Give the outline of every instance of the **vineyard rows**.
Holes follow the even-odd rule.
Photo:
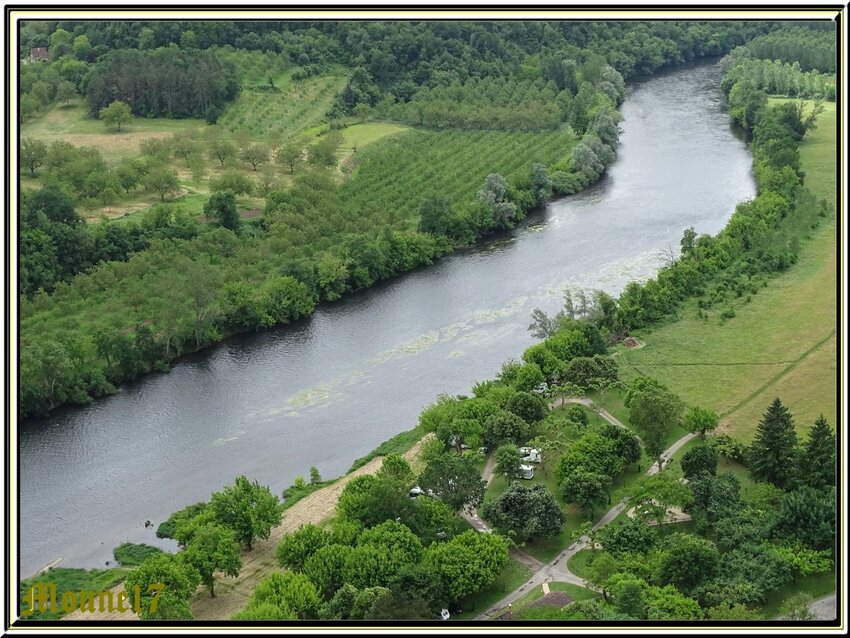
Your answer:
[[[418,220],[418,209],[424,197],[435,193],[445,195],[458,204],[470,201],[482,186],[487,175],[496,171],[509,180],[530,170],[533,163],[538,162],[550,166],[567,155],[576,142],[574,135],[568,130],[538,133],[495,131],[454,131],[413,131],[397,135],[375,144],[357,154],[358,160],[351,179],[342,189],[341,198],[352,213],[370,216],[380,211],[392,211],[409,220],[412,227]]]

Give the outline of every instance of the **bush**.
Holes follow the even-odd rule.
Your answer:
[[[128,542],[120,545],[113,550],[113,555],[116,561],[122,566],[138,566],[148,558],[157,554],[162,553],[162,549],[146,544],[137,544]]]

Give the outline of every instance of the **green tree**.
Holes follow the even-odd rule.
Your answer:
[[[815,549],[832,549],[835,543],[836,514],[834,490],[826,491],[818,491],[808,487],[802,487],[782,496],[774,532],[779,537],[797,539],[806,545]]]
[[[505,406],[506,410],[522,418],[526,423],[533,424],[543,420],[548,412],[546,404],[541,398],[529,392],[519,391],[512,395]]]
[[[57,84],[56,96],[56,100],[66,105],[72,100],[77,97],[77,93],[75,85],[71,82],[66,80],[62,80]]]
[[[26,166],[31,172],[31,176],[35,177],[37,168],[44,166],[48,152],[47,145],[41,140],[33,138],[22,138],[20,146],[20,162],[22,166]]]
[[[112,102],[107,106],[102,108],[99,113],[99,117],[110,127],[114,127],[120,132],[121,126],[132,121],[132,112],[128,104],[122,101],[117,100]]]
[[[320,548],[307,559],[304,565],[304,572],[316,586],[321,596],[326,599],[331,598],[334,594],[344,583],[344,576],[349,559],[354,553],[354,547],[333,543]]]
[[[752,477],[756,480],[769,482],[781,488],[789,487],[792,479],[797,439],[791,414],[777,396],[771,404],[760,421],[750,452],[749,466]]]
[[[238,576],[242,565],[233,531],[217,524],[207,523],[197,527],[194,531],[192,538],[186,546],[181,555],[184,561],[194,567],[200,575],[202,583],[209,589],[210,595],[214,598],[215,570],[220,571],[226,575],[234,577]]]
[[[187,602],[201,582],[201,577],[197,570],[177,555],[162,553],[147,559],[137,568],[129,573],[125,581],[125,590],[132,591],[137,585],[140,589],[140,611],[139,615],[142,620],[178,620],[189,619],[193,617]],[[162,584],[163,588],[158,598],[158,603],[155,609],[150,609],[156,592],[147,590],[150,584]]]
[[[671,430],[679,423],[684,407],[680,398],[656,382],[651,381],[647,382],[645,377],[640,377],[632,383],[627,394],[625,402],[630,412],[630,423],[640,431],[647,453],[656,460],[660,469],[663,464],[661,457]]]
[[[296,141],[289,141],[278,150],[275,155],[275,161],[280,165],[290,167],[290,174],[294,174],[295,167],[303,162],[303,145]]]
[[[495,468],[497,473],[507,476],[509,483],[518,476],[522,462],[522,455],[519,449],[515,444],[510,443],[501,445],[495,452],[496,464]]]
[[[716,547],[712,542],[694,535],[677,533],[664,540],[666,551],[660,566],[660,579],[662,584],[672,584],[685,594],[692,592],[702,581],[711,579],[717,571],[720,559],[720,555]]]
[[[237,154],[237,150],[234,144],[227,140],[219,138],[211,141],[208,152],[211,159],[219,160],[221,167],[224,167],[226,162],[235,158]]]
[[[605,600],[608,600],[608,581],[618,570],[617,562],[611,554],[604,552],[599,552],[592,555],[593,560],[588,565],[588,579],[594,584],[601,589]]]
[[[403,456],[396,454],[388,454],[383,460],[377,475],[382,478],[397,481],[407,487],[411,485],[415,477],[409,463]]]
[[[604,550],[612,555],[617,556],[628,553],[643,554],[655,547],[658,541],[658,533],[654,527],[648,525],[638,518],[625,517],[627,518],[618,524],[610,524],[603,527],[599,533],[599,541]]]
[[[275,572],[265,578],[257,584],[249,600],[248,609],[268,604],[282,610],[289,610],[300,620],[316,618],[321,601],[318,590],[312,581],[305,574],[289,571],[285,572]]]
[[[223,491],[212,493],[209,506],[216,520],[234,531],[238,541],[246,545],[250,551],[256,538],[268,538],[272,527],[280,524],[282,510],[278,500],[266,486],[260,486],[257,481],[251,482],[244,476],[238,476],[235,481],[234,485],[225,487]]]
[[[426,551],[423,560],[425,567],[433,572],[442,584],[443,589],[451,600],[456,600],[481,590],[493,583],[508,561],[508,541],[497,534],[479,534],[471,529],[443,543],[432,544]]]
[[[703,612],[697,601],[680,593],[671,584],[664,587],[650,587],[647,591],[646,612],[648,620],[702,620]]]
[[[244,609],[232,615],[230,620],[243,621],[258,621],[281,620],[297,620],[296,614],[287,608],[281,607],[272,603],[265,602],[255,605],[251,605]]]
[[[475,466],[465,458],[454,455],[446,454],[430,462],[422,473],[419,479],[419,484],[425,491],[429,489],[454,510],[458,510],[465,506],[477,507],[483,498],[484,490],[486,486]]]
[[[237,170],[228,170],[219,176],[210,180],[210,190],[215,191],[231,190],[236,195],[251,194],[254,189],[254,182],[248,177]]]
[[[309,471],[310,475],[310,481],[311,485],[316,485],[320,483],[322,479],[319,471],[316,466],[311,466]]]
[[[23,123],[28,118],[38,113],[41,108],[41,103],[38,98],[30,93],[26,93],[21,96],[20,101],[20,122]]]
[[[220,225],[233,231],[237,231],[241,223],[241,219],[237,211],[235,201],[235,197],[232,191],[227,190],[223,191],[214,191],[204,205],[203,211],[205,218],[213,218],[217,220]]]
[[[263,145],[257,144],[252,144],[243,149],[241,154],[241,158],[251,164],[255,172],[258,166],[268,161],[269,157],[269,149]]]
[[[580,466],[561,481],[560,486],[565,501],[578,504],[585,516],[592,517],[596,505],[605,503],[608,499],[607,489],[611,483],[611,478],[606,475],[586,470]]]
[[[727,512],[740,506],[740,484],[736,476],[730,473],[724,473],[718,476],[706,473],[702,473],[690,479],[688,486],[693,495],[693,501],[689,507],[689,510],[697,521],[704,520],[709,523],[713,523],[719,519]]]
[[[160,195],[161,201],[165,200],[166,195],[176,193],[180,188],[177,173],[165,166],[152,167],[149,172],[144,176],[143,181],[145,188]]]
[[[276,551],[276,556],[280,565],[295,571],[302,571],[306,562],[317,550],[331,542],[331,537],[326,531],[311,523],[300,526],[295,532],[285,535],[278,544]]]
[[[689,450],[681,459],[681,465],[685,479],[691,479],[703,472],[713,475],[717,472],[718,455],[716,451],[713,447],[706,445],[700,445]]]
[[[432,194],[424,199],[421,204],[419,209],[420,219],[418,227],[421,232],[427,232],[436,235],[449,235],[453,228],[453,224],[456,218],[451,201],[448,197],[440,194]]]
[[[714,606],[706,610],[706,618],[709,620],[734,621],[755,621],[763,619],[761,615],[756,609],[751,609],[740,603],[727,603],[729,602]]]
[[[685,509],[689,507],[693,499],[691,491],[677,479],[673,477],[667,471],[655,474],[641,477],[636,483],[629,501],[636,505],[637,512],[642,516],[659,524],[664,522],[669,508],[675,506]]]
[[[797,478],[799,483],[817,489],[823,489],[836,485],[836,436],[821,413],[809,433],[808,439],[799,456],[797,463]]]
[[[718,415],[712,410],[693,405],[685,414],[683,420],[684,427],[690,432],[697,433],[704,439],[707,432],[711,432],[717,427],[719,419]]]
[[[528,424],[520,417],[510,412],[502,411],[488,417],[484,423],[484,430],[483,435],[485,443],[492,447],[495,447],[503,443],[522,441],[528,434]]]
[[[336,165],[337,161],[336,154],[342,142],[342,134],[338,131],[333,131],[328,133],[307,148],[308,161],[311,165],[319,167],[331,167]]]
[[[789,620],[800,621],[804,621],[813,619],[813,615],[809,609],[809,605],[813,602],[813,596],[807,592],[797,592],[788,598],[783,605],[781,611],[781,617]]]
[[[512,530],[520,541],[532,538],[552,537],[558,535],[563,529],[566,517],[554,496],[544,485],[536,484],[529,487],[517,483],[512,485],[498,497],[485,503],[482,515],[495,526],[506,533]]]

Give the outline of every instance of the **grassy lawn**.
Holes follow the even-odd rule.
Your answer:
[[[471,619],[497,602],[509,593],[515,590],[530,577],[532,573],[530,569],[514,560],[510,559],[507,565],[491,586],[471,596],[461,599],[458,603],[463,612],[453,617],[457,619]]]
[[[686,403],[710,407],[722,415],[720,430],[749,442],[754,435],[759,419],[773,398],[779,396],[795,418],[798,435],[803,435],[821,412],[833,426],[837,423],[836,380],[836,260],[834,220],[825,219],[803,244],[798,262],[787,271],[776,277],[748,303],[744,298],[734,303],[736,317],[723,323],[715,315],[706,320],[697,318],[696,302],[690,302],[683,307],[678,321],[637,335],[647,344],[643,349],[621,350],[618,357],[622,365],[622,376],[627,382],[639,373],[654,376],[676,391]],[[809,133],[800,148],[802,166],[807,175],[805,183],[816,195],[834,201],[835,181],[835,106],[829,104],[818,120],[818,127]]]
[[[772,592],[766,597],[767,601],[761,610],[764,619],[776,619],[781,613],[781,607],[789,597],[802,591],[809,593],[815,599],[835,591],[836,579],[836,574],[834,569],[829,572],[800,578]]]
[[[57,601],[61,602],[63,592],[98,591],[108,590],[123,580],[130,570],[124,568],[108,569],[104,570],[96,569],[88,570],[76,568],[57,568],[51,568],[38,576],[20,581],[20,599],[24,601],[29,589],[38,582],[55,584],[57,591]],[[36,620],[51,620],[60,618],[64,615],[60,610],[55,611],[39,612],[34,613],[29,619]],[[25,607],[29,607],[28,602]],[[79,593],[77,598],[79,602]]]

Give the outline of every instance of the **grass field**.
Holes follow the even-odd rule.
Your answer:
[[[720,431],[731,434],[747,442],[751,440],[761,416],[774,397],[778,396],[794,415],[798,435],[804,435],[821,412],[834,427],[837,422],[836,379],[836,268],[835,221],[827,218],[802,246],[798,262],[787,271],[774,279],[749,302],[741,300],[734,306],[736,317],[723,323],[715,316],[699,320],[695,301],[684,305],[678,321],[651,331],[642,331],[637,336],[647,343],[645,348],[619,351],[623,376],[626,382],[638,374],[654,376],[668,385],[688,403],[710,407],[722,415]],[[805,184],[820,198],[835,202],[835,104],[827,104],[815,130],[809,132],[800,148],[802,166],[806,174]]]
[[[326,113],[347,81],[347,77],[343,74],[318,76],[295,82],[290,78],[293,68],[276,78],[274,90],[270,87],[259,88],[245,87],[236,100],[225,111],[219,120],[220,125],[231,132],[246,131],[254,138],[261,139],[272,133],[284,138],[300,134],[324,119]]]
[[[494,131],[430,131],[414,130],[403,134],[393,135],[358,152],[351,180],[342,187],[342,198],[353,212],[369,209],[396,211],[413,226],[418,220],[418,210],[423,198],[431,194],[442,194],[457,203],[470,201],[481,188],[487,175],[496,171],[508,179],[530,170],[534,161],[550,165],[567,155],[576,142],[572,133],[565,131],[545,133],[529,133]]]

